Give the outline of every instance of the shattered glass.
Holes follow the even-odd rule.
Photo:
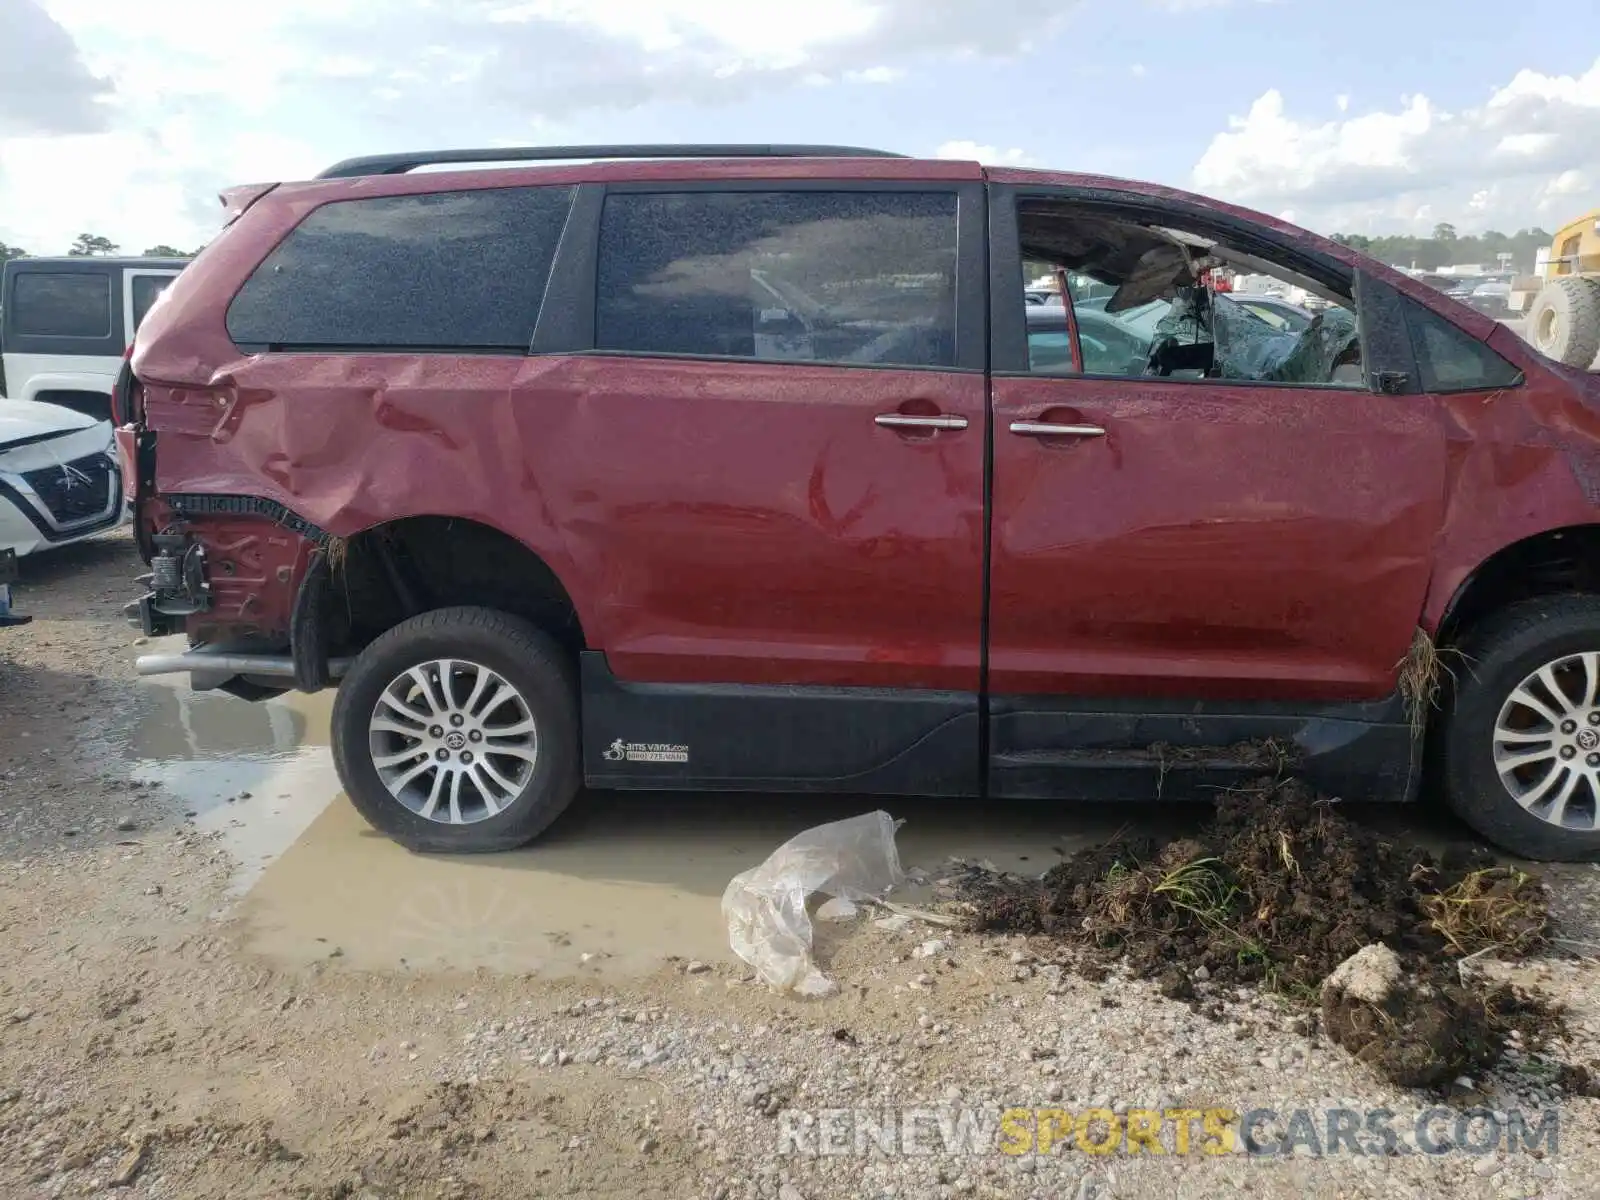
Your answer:
[[[1283,382],[1315,384],[1330,383],[1335,367],[1358,342],[1355,314],[1343,308],[1331,308],[1319,313],[1309,328],[1302,333],[1292,351],[1262,378]]]
[[[1355,315],[1339,307],[1318,314],[1306,331],[1298,334],[1275,328],[1224,294],[1212,294],[1202,288],[1181,288],[1176,291],[1170,311],[1157,324],[1152,342],[1153,354],[1165,346],[1183,346],[1210,343],[1215,347],[1209,377],[1314,384],[1329,384],[1336,365],[1358,345]]]

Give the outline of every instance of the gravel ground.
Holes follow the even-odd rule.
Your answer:
[[[1117,975],[1085,980],[1046,945],[863,917],[818,928],[818,959],[840,988],[829,1000],[805,1003],[769,993],[735,960],[686,962],[663,944],[660,968],[640,976],[607,975],[598,961],[571,979],[443,969],[354,970],[338,945],[310,965],[289,967],[247,952],[244,922],[225,894],[233,865],[218,840],[185,823],[176,798],[127,784],[125,762],[107,750],[147,705],[130,672],[134,637],[118,613],[138,564],[122,538],[27,563],[18,603],[38,619],[0,642],[0,708],[8,734],[0,764],[0,1197],[58,1197],[111,1191],[131,1197],[596,1197],[797,1200],[867,1197],[1217,1197],[1586,1197],[1600,1174],[1600,1102],[1558,1094],[1547,1059],[1513,1049],[1504,1065],[1441,1098],[1454,1110],[1559,1110],[1559,1142],[1518,1151],[1413,1153],[1412,1115],[1441,1099],[1391,1088],[1320,1036],[1315,1021],[1252,994],[1228,992],[1217,1020]],[[1176,1153],[1175,1124],[1162,1126],[1163,1152],[1089,1154],[1073,1143],[1049,1155],[999,1153],[995,1124],[1004,1110],[1108,1108],[1121,1125],[1131,1109],[1277,1109],[1265,1140],[1294,1131],[1302,1145],[1290,1155]],[[1588,1062],[1600,1053],[1595,963],[1558,956],[1492,970],[1571,1005],[1570,1042],[1550,1048],[1558,1058]],[[1292,1109],[1393,1110],[1394,1153],[1311,1154]],[[1584,866],[1545,871],[1570,950],[1596,950],[1600,871]],[[888,1109],[901,1115],[895,1153],[821,1153],[823,1142],[869,1135]],[[941,1115],[951,1135],[989,1133],[966,1153],[946,1153]]]

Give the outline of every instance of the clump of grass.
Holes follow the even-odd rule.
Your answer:
[[[1440,678],[1442,667],[1438,650],[1431,636],[1424,629],[1417,627],[1406,656],[1397,664],[1399,671],[1399,689],[1402,695],[1413,737],[1420,736],[1426,727],[1429,711],[1438,705],[1441,687]]]
[[[1491,949],[1499,949],[1521,957],[1542,947],[1548,942],[1549,916],[1535,879],[1515,868],[1497,866],[1473,871],[1443,890],[1422,895],[1419,902],[1433,929],[1444,939],[1455,953],[1464,956]]]
[[[1166,871],[1153,887],[1154,894],[1162,897],[1173,907],[1189,912],[1208,927],[1219,930],[1227,929],[1232,921],[1239,888],[1224,875],[1221,861],[1214,857],[1203,857],[1184,862]]]
[[[348,556],[348,539],[330,534],[322,550],[326,558],[330,571],[336,575],[342,572]]]

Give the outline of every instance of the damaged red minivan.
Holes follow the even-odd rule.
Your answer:
[[[119,441],[148,583],[136,612],[148,635],[187,634],[188,652],[142,658],[142,673],[179,672],[248,700],[338,685],[331,742],[348,795],[374,827],[422,851],[489,851],[528,842],[587,786],[1132,801],[1197,796],[1279,770],[1343,799],[1412,799],[1428,783],[1486,837],[1529,858],[1600,859],[1600,386],[1537,355],[1505,327],[1354,251],[1273,219],[1167,188],[1097,177],[905,158],[841,147],[649,147],[457,150],[350,160],[314,179],[227,192],[231,222],[151,311],[116,395]]]

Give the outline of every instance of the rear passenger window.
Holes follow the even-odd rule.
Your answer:
[[[1493,389],[1516,386],[1523,381],[1521,372],[1487,345],[1415,301],[1407,301],[1406,321],[1421,377],[1422,391],[1432,393]]]
[[[768,361],[949,367],[955,363],[956,196],[952,193],[850,192],[612,193],[605,201],[599,245],[596,344],[602,350],[758,359]]]
[[[105,338],[111,335],[111,281],[108,275],[97,272],[30,272],[16,274],[13,285],[14,331],[19,335],[71,338]]]
[[[527,351],[572,192],[567,188],[506,188],[341,201],[322,205],[294,228],[245,283],[227,312],[228,331],[236,343],[286,349],[325,348]]]

